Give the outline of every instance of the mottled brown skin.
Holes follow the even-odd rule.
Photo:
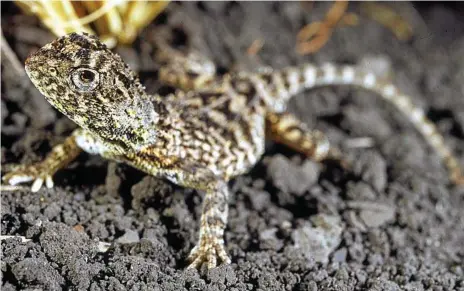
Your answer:
[[[162,65],[160,72],[160,80],[180,88],[176,93],[165,97],[147,94],[133,71],[122,61],[121,57],[111,52],[93,36],[73,33],[48,44],[29,57],[26,63],[26,71],[34,84],[51,104],[80,126],[62,145],[56,147],[42,163],[22,168],[6,175],[3,180],[11,184],[35,180],[31,190],[38,191],[44,181],[49,188],[53,186],[52,175],[76,157],[81,150],[131,165],[153,176],[165,178],[179,185],[205,191],[199,240],[189,256],[190,267],[199,267],[206,261],[208,268],[216,267],[218,258],[224,263],[231,263],[222,240],[227,221],[229,189],[227,183],[230,179],[247,171],[258,161],[264,151],[265,135],[319,161],[329,158],[342,160],[339,150],[330,147],[327,139],[321,132],[308,130],[303,123],[285,111],[288,100],[303,90],[323,85],[353,85],[372,90],[410,116],[411,121],[442,158],[450,172],[450,178],[457,183],[464,181],[457,163],[433,124],[395,86],[350,66],[338,67],[330,65],[319,67],[308,64],[298,68],[292,67],[283,70],[254,73],[241,72],[216,78],[214,64],[200,55],[193,53],[185,54],[172,50],[161,40],[157,41],[159,48],[156,58]]]

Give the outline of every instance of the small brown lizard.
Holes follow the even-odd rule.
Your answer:
[[[45,181],[46,187],[53,187],[52,176],[76,157],[82,150],[130,165],[156,177],[163,177],[179,185],[205,191],[198,244],[190,252],[190,267],[199,267],[206,261],[208,268],[216,267],[218,259],[227,264],[231,262],[225,250],[223,235],[227,223],[229,191],[227,181],[248,171],[263,155],[266,136],[290,147],[317,161],[332,158],[342,160],[339,151],[330,145],[323,133],[309,129],[295,117],[284,111],[290,98],[306,89],[330,85],[352,85],[373,91],[404,113],[441,157],[449,171],[450,179],[455,183],[463,183],[464,179],[457,162],[434,125],[426,117],[423,111],[412,104],[409,97],[403,94],[391,83],[378,79],[374,74],[362,71],[352,66],[336,66],[328,64],[320,67],[310,64],[278,70],[269,70],[255,73],[239,72],[216,77],[214,63],[198,54],[181,54],[161,44],[157,59],[164,64],[160,71],[160,79],[181,89],[165,97],[146,93],[137,76],[123,61],[120,56],[112,52],[94,36],[72,33],[44,46],[26,60],[26,71],[33,83],[51,104],[81,127],[62,143],[55,147],[43,162],[16,170],[4,176],[3,180],[11,185],[34,180],[31,191],[38,191]]]

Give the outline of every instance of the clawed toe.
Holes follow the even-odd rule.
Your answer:
[[[36,192],[40,190],[45,181],[46,188],[53,188],[54,184],[53,182],[52,175],[46,171],[40,169],[36,166],[29,166],[9,173],[2,177],[2,181],[10,185],[16,185],[28,182],[33,181],[31,188],[31,192]]]
[[[227,254],[225,250],[224,243],[222,239],[213,238],[207,239],[203,238],[198,245],[193,248],[187,260],[191,262],[188,268],[194,268],[198,269],[204,264],[202,263],[207,263],[207,268],[210,269],[216,267],[218,259],[218,257],[223,264],[230,264],[231,261]]]

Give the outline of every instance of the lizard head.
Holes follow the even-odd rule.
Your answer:
[[[26,72],[33,83],[51,104],[61,112],[80,126],[110,141],[121,142],[133,146],[151,143],[156,134],[154,131],[155,125],[159,117],[155,111],[136,75],[123,61],[120,56],[112,52],[94,36],[86,34],[71,33],[56,40],[46,45],[28,57],[26,61]]]

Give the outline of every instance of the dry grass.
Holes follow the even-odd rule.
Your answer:
[[[118,44],[131,44],[135,39],[140,30],[146,26],[158,16],[166,7],[169,1],[136,1],[116,0],[94,1],[71,1],[67,0],[59,1],[49,1],[45,0],[29,1],[17,0],[16,3],[24,12],[35,15],[40,18],[43,24],[57,36],[62,36],[72,32],[86,32],[92,34],[96,34],[110,47],[114,47]]]

